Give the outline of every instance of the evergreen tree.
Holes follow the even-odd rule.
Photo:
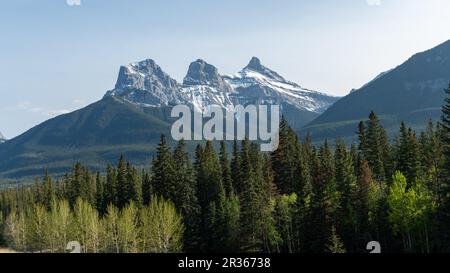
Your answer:
[[[136,206],[140,207],[142,203],[142,181],[140,177],[139,177],[136,169],[129,163],[127,163],[127,174],[128,198],[135,203]]]
[[[174,166],[177,166],[174,170],[174,182],[176,183],[175,192],[171,193],[170,199],[174,203],[175,207],[181,214],[184,220],[184,224],[186,229],[184,238],[185,240],[184,245],[186,250],[194,250],[198,247],[199,241],[199,226],[200,208],[196,193],[197,188],[194,170],[188,154],[185,150],[185,144],[184,140],[180,140],[175,149],[173,155]]]
[[[52,180],[49,175],[48,170],[46,170],[45,173],[44,177],[43,190],[43,198],[42,202],[47,209],[50,209],[51,203],[55,195],[53,187],[53,183]]]
[[[440,195],[442,198],[442,203],[439,209],[440,230],[442,235],[439,237],[443,238],[444,249],[446,250],[450,249],[448,246],[450,243],[450,236],[448,235],[448,231],[450,227],[450,84],[449,87],[446,91],[447,96],[446,96],[444,105],[442,108],[442,133],[441,133],[444,146],[444,162],[443,179],[443,183],[442,188],[439,189]]]
[[[153,195],[153,189],[151,180],[150,176],[147,172],[143,171],[142,176],[142,197],[144,206],[149,204],[151,200],[151,196]]]
[[[83,171],[81,164],[81,163],[77,162],[74,166],[69,182],[68,191],[69,202],[72,206],[74,205],[77,198],[81,196],[82,189]]]
[[[389,170],[388,166],[390,161],[388,152],[389,148],[388,141],[386,133],[384,129],[381,125],[377,116],[374,112],[370,112],[367,130],[366,135],[367,139],[366,152],[365,158],[366,158],[373,173],[377,181],[381,182],[386,180]]]
[[[336,144],[335,158],[336,176],[336,189],[339,194],[339,206],[337,214],[338,220],[337,228],[347,246],[353,246],[357,249],[358,245],[354,245],[357,229],[356,207],[355,209],[357,190],[357,178],[354,172],[354,166],[352,157],[345,145],[342,141],[338,140]]]
[[[358,132],[359,144],[358,148],[362,155],[366,158],[368,155],[368,146],[367,141],[366,130],[367,130],[364,122],[362,121],[361,120],[358,126]]]
[[[258,188],[261,185],[257,185],[261,175],[259,167],[255,168],[252,164],[256,164],[256,162],[252,162],[249,140],[245,140],[242,142],[241,153],[241,158],[242,190],[240,198],[241,204],[241,246],[243,251],[262,251],[262,240],[261,219],[262,215],[260,206],[261,202],[261,195],[259,195]]]
[[[297,165],[300,155],[300,148],[298,138],[296,134],[289,126],[286,120],[283,118],[280,125],[279,140],[279,145],[277,150],[272,153],[272,167],[274,171],[274,181],[281,194],[288,194],[294,191],[298,182],[298,169]]]
[[[169,147],[167,144],[165,136],[161,135],[160,143],[157,148],[156,157],[153,161],[152,170],[152,186],[153,190],[156,195],[164,198],[169,200],[173,200],[173,195],[176,191],[176,184],[174,180],[174,171],[175,167],[173,161],[173,157]]]
[[[195,166],[196,166],[197,180],[197,185],[198,201],[201,209],[200,226],[200,233],[203,237],[202,240],[204,243],[203,249],[208,250],[213,250],[215,237],[214,230],[213,231],[214,225],[219,222],[214,218],[217,216],[218,210],[221,206],[220,202],[225,194],[225,190],[223,186],[222,173],[220,162],[213,147],[212,142],[208,141],[203,149],[199,147],[197,149],[197,156]]]
[[[372,173],[369,166],[367,161],[360,159],[362,161],[358,164],[360,169],[359,172],[358,181],[355,204],[356,210],[357,225],[359,231],[359,235],[357,239],[359,243],[369,242],[370,238],[369,205],[369,200],[373,185]]]
[[[234,189],[239,196],[242,191],[241,178],[242,177],[241,170],[241,159],[238,144],[236,140],[233,143],[233,148],[231,166],[231,170],[232,180],[233,184],[232,185]]]
[[[411,128],[407,129],[405,124],[402,121],[397,148],[397,152],[396,169],[400,171],[406,175],[407,180],[410,183],[414,183],[419,178],[421,170],[419,144],[415,135]]]
[[[116,205],[118,204],[117,195],[118,188],[117,183],[117,175],[115,169],[110,165],[108,165],[107,168],[106,178],[105,189],[105,203],[106,205],[113,204],[111,205]]]
[[[97,186],[95,198],[96,200],[96,208],[98,212],[102,215],[106,212],[106,208],[107,204],[105,201],[105,186],[102,178],[101,177],[99,172],[97,172],[96,179],[96,186]]]
[[[234,192],[232,175],[231,172],[231,164],[229,159],[225,141],[221,141],[220,146],[220,153],[219,155],[220,159],[220,163],[222,171],[222,176],[224,188],[226,193],[228,197]]]
[[[341,254],[346,253],[346,251],[345,247],[336,231],[335,227],[333,225],[331,235],[329,241],[329,245],[328,243],[327,248],[330,253],[337,254]]]
[[[312,157],[313,162],[312,175],[312,191],[311,206],[308,217],[308,224],[306,237],[311,241],[305,243],[306,251],[319,253],[325,251],[331,232],[331,227],[336,220],[333,216],[337,200],[334,176],[334,162],[333,157],[327,142],[320,148],[318,155]]]
[[[119,158],[119,162],[117,168],[116,180],[117,186],[117,204],[119,208],[123,208],[129,201],[130,200],[129,195],[129,186],[127,176],[127,169],[125,160],[123,156],[123,155]]]

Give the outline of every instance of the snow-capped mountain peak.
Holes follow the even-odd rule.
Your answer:
[[[186,76],[184,79],[181,91],[183,95],[186,99],[189,105],[192,105],[195,110],[202,111],[207,105],[218,105],[224,108],[228,108],[233,104],[230,98],[230,93],[234,91],[229,84],[225,82],[223,78],[219,73],[217,68],[200,59],[191,63]]]
[[[163,71],[160,66],[158,66],[154,60],[148,59],[143,61],[120,67],[118,78],[114,89],[106,94],[106,96],[113,96],[120,97],[130,102],[146,106],[166,106],[172,103],[180,103],[184,101],[179,91],[180,87],[179,83]]]
[[[253,57],[247,66],[242,70],[233,76],[226,76],[225,80],[239,93],[239,97],[244,98],[252,98],[252,100],[247,100],[247,103],[286,103],[299,109],[319,113],[323,111],[338,99],[319,92],[303,88],[298,84],[288,81],[276,72],[264,66],[257,57]]]
[[[277,81],[282,82],[287,82],[284,78],[274,71],[262,65],[260,59],[256,57],[252,57],[252,58],[247,66],[240,72],[238,73],[243,76],[252,75],[250,74],[257,73],[263,76],[268,79]]]
[[[162,70],[153,60],[149,59],[121,67],[115,89],[108,92],[105,96],[114,96],[144,107],[150,106],[155,107],[183,104],[190,105],[194,110],[201,111],[208,105],[219,105],[225,108],[239,104],[243,105],[252,104],[288,104],[298,109],[318,113],[322,112],[338,99],[321,93],[303,88],[297,84],[286,80],[276,72],[264,66],[258,58],[253,57],[247,66],[234,76],[222,76],[216,67],[200,59],[191,63],[182,84],[178,83]]]

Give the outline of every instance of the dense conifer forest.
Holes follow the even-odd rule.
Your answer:
[[[247,141],[235,142],[230,152],[223,141],[217,151],[211,142],[196,147],[195,155],[188,155],[184,140],[171,149],[162,135],[150,172],[138,170],[122,156],[116,166],[106,166],[106,174],[94,173],[79,163],[75,164],[71,173],[55,180],[48,172],[32,186],[21,186],[0,191],[0,244],[23,252],[64,252],[69,241],[81,242],[83,252],[191,252],[352,253],[367,252],[365,248],[368,241],[379,241],[384,252],[417,253],[450,252],[450,91],[449,87],[441,123],[429,123],[426,130],[418,134],[402,123],[395,141],[390,141],[375,113],[370,113],[368,120],[360,123],[356,130],[360,141],[349,147],[338,138],[334,143],[326,142],[319,146],[314,146],[310,135],[301,140],[283,119],[281,123],[279,149],[271,153],[261,153],[258,144]]]

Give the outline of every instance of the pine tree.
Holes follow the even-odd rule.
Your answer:
[[[44,199],[43,193],[41,188],[42,188],[41,184],[38,178],[35,178],[34,183],[34,198],[37,203],[42,203]]]
[[[182,216],[184,220],[184,224],[186,229],[184,238],[185,240],[184,245],[186,250],[194,250],[198,247],[199,241],[199,226],[200,208],[196,194],[197,188],[194,170],[188,154],[185,150],[185,143],[182,139],[177,145],[173,153],[173,159],[175,168],[174,171],[175,192],[170,194],[170,199],[174,203],[177,210]]]
[[[310,240],[305,246],[307,251],[319,253],[324,251],[328,242],[331,232],[331,227],[336,220],[333,215],[336,208],[335,206],[337,202],[334,175],[334,162],[333,157],[327,142],[320,148],[318,155],[312,157],[313,162],[312,175],[312,191],[311,206],[308,217],[308,224],[306,237]]]
[[[84,200],[88,202],[91,206],[95,205],[95,190],[96,192],[95,178],[89,171],[89,170],[83,167],[82,170],[81,182],[80,197]]]
[[[357,224],[355,202],[356,204],[357,186],[357,178],[354,172],[354,166],[352,157],[345,145],[342,141],[338,140],[336,144],[335,159],[336,175],[336,189],[339,193],[339,206],[337,214],[338,216],[338,222],[337,228],[347,246],[354,245],[354,239],[356,236]]]
[[[174,180],[174,173],[175,167],[173,161],[173,157],[170,148],[167,144],[165,136],[161,135],[160,143],[157,148],[156,157],[153,161],[152,170],[152,182],[153,190],[156,195],[164,198],[168,200],[173,200],[173,195],[176,191],[176,184]]]
[[[226,193],[228,197],[234,192],[232,175],[231,172],[231,168],[225,141],[221,141],[220,146],[220,155],[219,153],[221,167],[222,171],[222,176],[224,188]]]
[[[142,203],[142,182],[141,177],[139,177],[136,169],[129,163],[127,163],[127,174],[128,198],[135,203],[136,206],[140,207]]]
[[[82,163],[77,162],[74,166],[71,177],[70,178],[68,189],[69,193],[68,191],[69,202],[72,207],[75,203],[77,198],[82,196],[81,195],[82,191],[83,170],[81,164]]]
[[[102,215],[106,212],[106,208],[107,204],[105,201],[105,186],[102,178],[101,177],[99,172],[97,172],[96,179],[96,188],[97,186],[96,193],[96,197],[95,195],[96,203],[96,208],[98,212]]]
[[[47,209],[50,209],[51,204],[52,200],[55,196],[54,190],[53,187],[53,183],[49,175],[48,170],[46,170],[45,173],[43,181],[44,181],[43,186],[43,198],[42,202]]]
[[[397,148],[396,165],[396,169],[402,172],[406,177],[410,184],[414,184],[416,180],[419,179],[421,170],[419,144],[415,135],[411,128],[407,129],[405,124],[402,121]]]
[[[130,200],[129,195],[129,188],[127,176],[127,169],[125,160],[123,156],[121,156],[117,167],[117,174],[116,178],[117,188],[117,204],[120,209],[124,207],[129,201]]]
[[[445,144],[445,160],[446,164],[445,164],[447,172],[447,181],[450,185],[449,179],[450,181],[450,84],[449,87],[446,91],[447,97],[445,100],[445,104],[442,109],[443,114],[442,119],[442,125],[443,137]]]
[[[278,149],[273,152],[271,156],[272,158],[272,165],[274,172],[274,181],[281,194],[288,194],[294,192],[295,189],[298,182],[298,169],[297,164],[300,158],[300,147],[298,138],[296,134],[289,126],[286,120],[283,118],[280,125],[279,140],[279,144]]]
[[[143,205],[147,205],[149,204],[151,200],[151,196],[153,195],[153,191],[152,184],[150,176],[147,172],[143,171],[142,176],[143,181],[142,182],[142,193]]]
[[[374,112],[371,112],[369,116],[368,126],[366,134],[367,140],[367,146],[366,144],[367,151],[365,156],[371,168],[376,179],[380,182],[386,181],[386,178],[389,172],[388,167],[390,161],[388,152],[389,150],[388,140],[384,129],[381,125],[377,116]]]
[[[117,197],[118,186],[117,185],[117,175],[115,170],[112,166],[108,164],[107,169],[105,187],[105,205],[109,205],[112,204],[117,206],[118,202]]]
[[[231,170],[232,180],[233,184],[232,185],[234,189],[239,196],[242,191],[241,178],[242,177],[241,170],[241,158],[240,156],[238,144],[236,140],[233,143],[233,149],[231,165]]]
[[[355,203],[356,211],[357,224],[359,232],[359,237],[357,241],[362,243],[370,240],[370,234],[369,211],[369,197],[373,186],[373,182],[372,175],[370,168],[367,161],[360,159],[359,168],[360,168],[358,177],[358,181],[356,197]]]
[[[439,217],[440,223],[441,237],[443,240],[444,249],[449,250],[450,236],[448,235],[448,231],[450,227],[450,84],[449,87],[446,91],[447,96],[445,99],[445,103],[442,109],[442,133],[441,133],[444,146],[444,159],[443,182],[442,188],[439,191],[442,198],[442,203],[439,209]]]
[[[442,118],[442,122],[443,138],[445,142],[445,155],[447,171],[447,176],[450,180],[450,126],[450,84],[449,87],[446,91],[447,95],[447,97],[445,100],[446,104],[444,105],[442,110],[443,114]]]
[[[262,247],[261,224],[260,224],[262,213],[261,214],[260,202],[261,202],[257,184],[259,179],[258,170],[253,168],[251,157],[250,145],[247,139],[242,142],[241,155],[242,192],[240,196],[241,206],[241,246],[243,251],[261,251]],[[257,162],[253,162],[254,165]]]
[[[367,141],[366,130],[367,130],[364,122],[362,121],[361,120],[358,126],[358,132],[359,144],[358,148],[362,155],[366,158],[368,155],[368,146]]]
[[[203,237],[202,240],[204,243],[203,249],[207,250],[214,250],[215,245],[214,241],[216,237],[213,228],[217,222],[215,218],[216,218],[222,195],[225,196],[225,192],[222,179],[222,172],[219,159],[213,147],[212,142],[208,141],[203,149],[199,147],[197,149],[197,156],[195,166],[196,166],[197,180],[197,185],[198,201],[201,209],[200,226],[200,233]]]
[[[337,254],[341,254],[346,253],[346,251],[345,247],[336,231],[336,229],[333,225],[329,241],[329,244],[327,245],[327,249],[330,253]]]

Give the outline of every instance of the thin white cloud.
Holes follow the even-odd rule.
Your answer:
[[[382,4],[382,0],[366,0],[367,5],[372,6],[380,6]]]
[[[74,99],[72,102],[72,104],[76,107],[81,107],[86,105],[86,102],[84,100],[80,99]]]
[[[40,114],[40,115],[52,117],[57,116],[63,114],[69,113],[71,110],[65,109],[49,109],[42,107],[34,105],[31,102],[27,101],[20,101],[22,102],[18,102],[16,105],[9,107],[5,107],[1,110],[12,112],[16,111],[23,112],[27,112],[35,114]]]
[[[50,110],[46,111],[46,114],[49,116],[58,116],[64,114],[70,113],[70,110],[64,109],[61,109],[57,110]]]
[[[81,0],[66,0],[67,5],[72,6],[80,6],[81,4]]]

